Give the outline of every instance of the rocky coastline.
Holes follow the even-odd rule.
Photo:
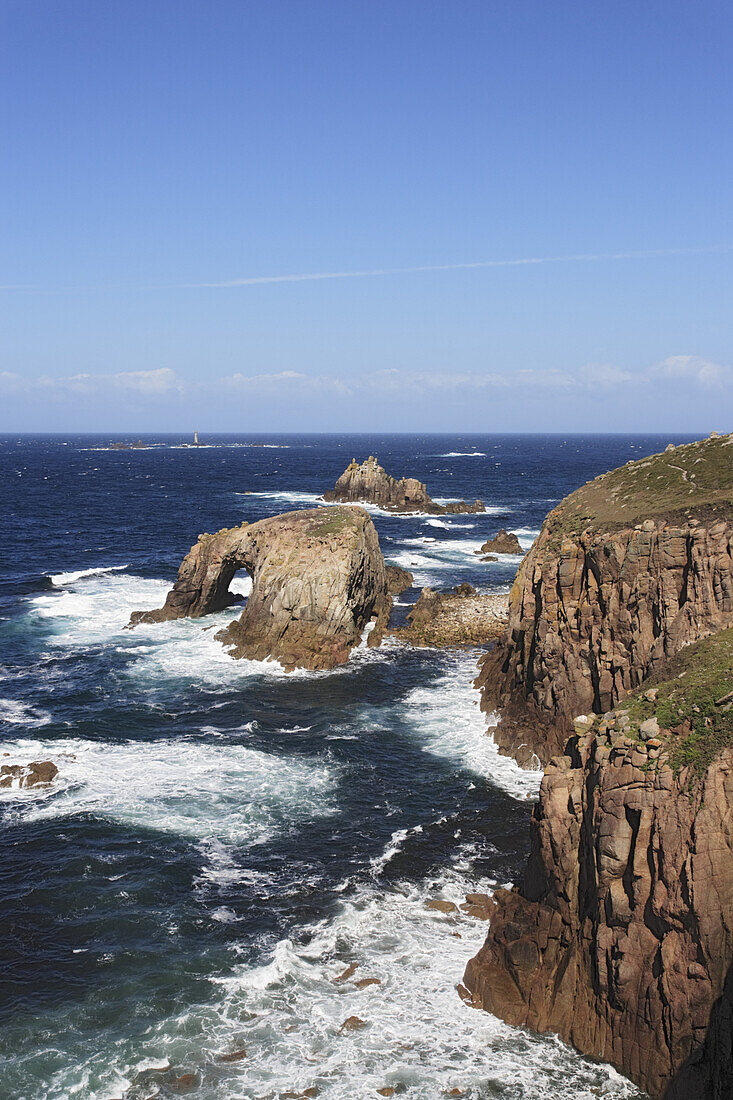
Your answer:
[[[670,449],[602,476],[569,496],[548,516],[537,542],[522,562],[509,599],[509,623],[497,647],[482,660],[479,681],[485,710],[501,714],[494,734],[502,749],[523,762],[534,753],[546,766],[531,828],[531,853],[520,885],[494,894],[496,906],[485,945],[468,965],[464,980],[474,1003],[512,1023],[558,1034],[582,1052],[611,1062],[657,1100],[723,1100],[733,1094],[733,716],[733,435]]]

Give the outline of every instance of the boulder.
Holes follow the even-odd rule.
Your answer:
[[[329,669],[344,663],[371,623],[367,645],[380,644],[391,606],[384,563],[372,521],[363,509],[352,507],[304,509],[200,537],[180,566],[178,577],[162,608],[149,612],[134,612],[129,624],[154,623],[188,616],[199,617],[226,607],[233,601],[228,587],[238,569],[244,569],[252,576],[252,589],[241,616],[216,635],[235,657],[255,660],[276,659],[286,668]]]
[[[425,484],[414,478],[395,479],[386,472],[372,455],[359,465],[354,459],[337,481],[333,490],[326,491],[323,495],[327,502],[365,502],[374,504],[386,510],[401,513],[417,512],[439,515],[485,512],[483,502],[476,500],[471,504],[461,501],[441,505],[432,500],[427,491]]]
[[[0,788],[16,787],[21,788],[29,788],[48,785],[54,780],[58,773],[58,767],[51,761],[44,761],[21,765],[4,765],[0,767]]]
[[[413,586],[414,581],[413,574],[409,571],[395,565],[389,564],[386,567],[387,582],[389,594],[393,596],[400,594]]]
[[[498,531],[496,535],[486,540],[479,551],[480,554],[491,554],[489,553],[502,554],[523,555],[524,551],[516,534],[509,532],[503,528]]]

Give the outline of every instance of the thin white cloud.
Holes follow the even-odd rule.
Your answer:
[[[560,263],[614,261],[633,259],[646,259],[731,251],[733,246],[722,245],[690,248],[675,248],[609,253],[602,253],[486,260],[448,264],[426,265],[346,271],[250,276],[218,281],[184,284],[184,288],[196,289],[207,288],[232,288],[256,285],[370,277],[377,276],[494,268],[529,266]]]
[[[672,356],[651,367],[648,372],[651,377],[659,379],[665,378],[696,382],[705,387],[714,387],[729,384],[733,379],[729,368],[697,356],[687,355]]]
[[[16,373],[8,372],[0,373],[0,392],[13,393],[39,394],[60,399],[82,396],[107,395],[142,397],[168,396],[184,388],[173,369],[161,368],[155,370],[123,372],[111,374],[98,374],[86,372],[67,376],[43,376],[33,379],[24,379]]]
[[[620,387],[648,398],[654,388],[687,386],[688,391],[730,388],[733,383],[732,368],[697,356],[677,355],[633,372],[607,363],[591,363],[579,369],[532,369],[483,371],[382,369],[357,371],[351,376],[312,374],[290,369],[248,374],[239,372],[201,382],[182,379],[170,368],[102,374],[87,372],[67,376],[24,379],[16,372],[0,372],[0,393],[9,396],[39,396],[56,401],[80,399],[149,402],[172,397],[199,401],[238,396],[271,395],[283,400],[302,400],[320,394],[352,398],[381,396],[405,400],[433,394],[438,401],[451,395],[519,392],[528,396],[556,393],[602,395]]]

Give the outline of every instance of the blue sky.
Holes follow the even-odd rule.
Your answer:
[[[0,431],[559,430],[700,432],[733,428],[733,284],[732,9],[728,3],[487,0],[125,0],[5,0],[0,15],[3,50],[0,95],[1,258]]]

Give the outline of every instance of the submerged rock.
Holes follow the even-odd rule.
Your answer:
[[[385,568],[375,529],[368,514],[358,507],[300,510],[200,537],[180,566],[177,579],[162,609],[133,613],[129,626],[204,615],[228,607],[233,599],[228,587],[237,571],[244,568],[252,577],[252,590],[241,616],[217,635],[235,657],[259,660],[274,658],[287,668],[329,669],[343,663],[369,627],[368,645],[380,643],[391,607]]]
[[[44,761],[21,765],[4,765],[0,767],[0,788],[16,787],[21,788],[29,788],[48,785],[54,780],[58,773],[58,768],[52,761]]]
[[[338,479],[334,489],[326,491],[323,495],[326,501],[345,502],[369,502],[389,511],[404,513],[420,512],[438,515],[485,512],[484,503],[476,499],[472,504],[462,501],[441,505],[432,500],[427,491],[425,484],[414,478],[395,479],[386,473],[372,455],[363,463],[357,464],[355,459]]]

